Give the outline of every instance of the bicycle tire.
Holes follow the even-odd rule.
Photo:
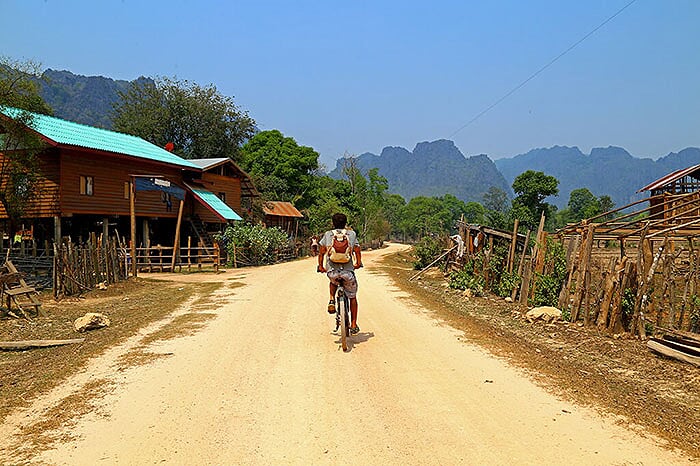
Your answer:
[[[336,304],[339,308],[340,318],[340,332],[341,344],[343,351],[348,351],[348,345],[347,338],[349,334],[349,320],[348,313],[349,311],[347,298],[344,294],[338,293],[338,299],[336,300]]]

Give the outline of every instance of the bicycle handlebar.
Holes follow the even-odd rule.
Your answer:
[[[364,266],[364,264],[360,263],[359,265],[354,268],[356,269],[363,268]],[[321,271],[321,266],[317,266],[317,273],[325,273]]]

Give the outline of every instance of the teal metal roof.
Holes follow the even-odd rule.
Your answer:
[[[193,169],[201,170],[200,167],[168,151],[138,137],[121,133],[80,124],[57,118],[29,112],[33,116],[31,127],[44,137],[60,145],[74,146],[116,153]],[[0,112],[11,118],[18,116],[22,110],[14,108],[0,106]]]
[[[240,216],[217,196],[213,193],[204,189],[199,188],[195,188],[187,184],[185,185],[202,204],[222,219],[227,221],[232,220],[243,220]]]

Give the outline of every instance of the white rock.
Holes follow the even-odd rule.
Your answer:
[[[103,314],[99,313],[88,313],[83,316],[75,320],[74,325],[75,330],[79,332],[83,332],[108,326],[110,325],[110,321],[108,317]]]
[[[506,301],[504,302],[512,303],[513,301],[513,299],[509,296],[504,299]]]
[[[551,306],[541,306],[532,309],[526,313],[526,317],[529,322],[534,322],[538,320],[542,320],[546,322],[550,322],[562,319],[561,318],[562,314],[561,310]]]

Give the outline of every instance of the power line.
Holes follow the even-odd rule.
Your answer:
[[[473,123],[485,114],[517,91],[565,55],[587,39],[630,6],[638,0],[632,0],[584,36],[531,75],[492,104],[475,116],[465,124],[448,136],[448,139],[450,139]]]

